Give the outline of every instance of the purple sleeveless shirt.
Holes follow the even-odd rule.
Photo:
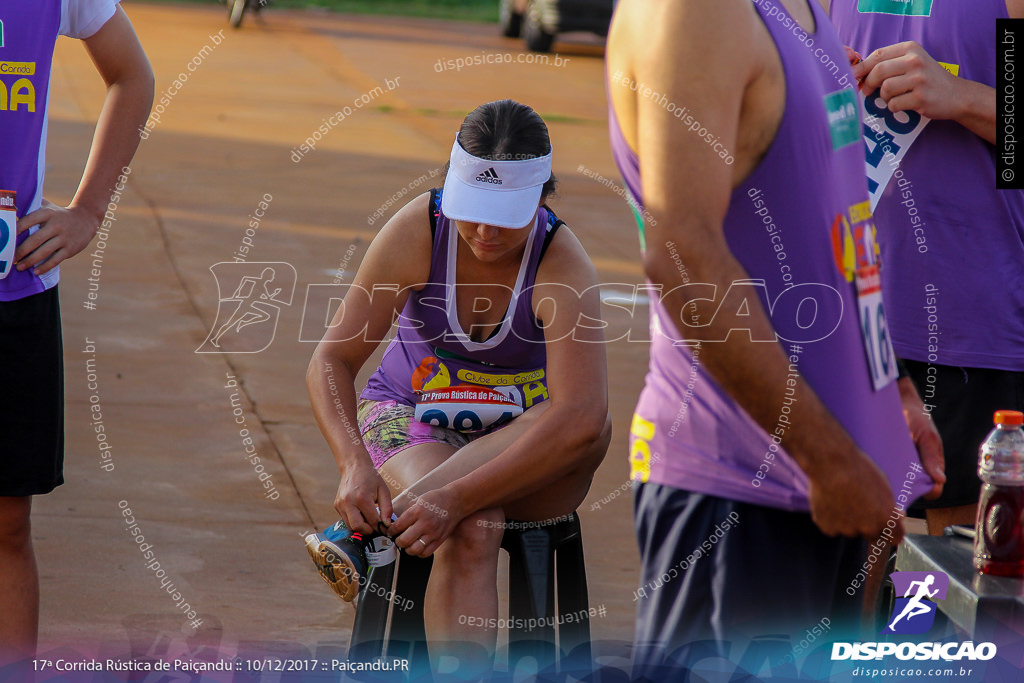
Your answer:
[[[48,114],[48,97],[52,57],[61,22],[61,0],[34,0],[30,2],[0,1],[0,63],[29,63],[31,73],[0,73],[0,191],[15,192],[18,218],[38,208],[41,204]],[[41,278],[32,274],[31,269],[19,272],[12,267],[6,278],[0,280],[0,301],[11,301],[41,292],[57,283],[58,269],[53,269]],[[16,238],[16,226],[0,227],[0,241]],[[18,245],[30,236],[26,232],[17,237]]]
[[[874,391],[858,316],[857,292],[844,265],[853,259],[863,266],[873,261],[862,143],[859,136],[860,112],[851,89],[843,90],[838,79],[853,82],[842,47],[822,10],[811,1],[818,31],[808,38],[841,68],[837,75],[828,70],[790,27],[797,25],[781,5],[765,0],[755,4],[777,47],[786,77],[785,115],[769,151],[747,180],[733,191],[723,230],[730,249],[749,274],[790,359],[790,373],[777,424],[769,435],[717,384],[700,361],[700,348],[672,342],[678,333],[655,291],[651,293],[651,342],[649,372],[636,408],[630,437],[632,478],[696,492],[790,511],[808,511],[808,478],[778,443],[787,431],[797,375],[807,382],[853,439],[885,471],[899,505],[906,505],[930,487],[929,477],[911,468],[918,459],[903,416],[896,382]],[[627,146],[612,110],[610,117],[613,152],[630,192],[642,207],[643,193],[636,154]],[[729,301],[729,294],[717,293],[716,299]],[[767,16],[772,6],[779,14]]]
[[[456,248],[460,239],[454,224],[440,210],[441,191],[432,195],[431,210],[436,217],[428,284],[420,291],[411,293],[398,321],[398,331],[386,350],[380,364],[359,397],[379,401],[393,400],[408,405],[416,405],[419,392],[452,386],[468,385],[490,387],[513,399],[524,410],[548,398],[544,333],[532,312],[532,292],[547,233],[556,228],[558,220],[544,208],[539,208],[525,250],[506,316],[491,337],[482,342],[474,342],[458,321],[455,303],[456,281]]]
[[[1024,190],[996,190],[995,147],[954,121],[932,121],[928,123],[900,164],[903,178],[889,182],[876,208],[881,253],[888,270],[883,270],[883,284],[895,350],[904,358],[947,365],[1024,371],[1024,262]],[[831,15],[843,41],[865,56],[876,49],[904,41],[917,41],[936,60],[951,66],[958,76],[994,87],[996,78],[995,19],[1007,17],[1005,0],[917,0],[905,8],[906,15],[884,13],[887,3],[880,0],[831,0]]]

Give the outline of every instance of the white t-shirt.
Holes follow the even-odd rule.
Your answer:
[[[114,14],[120,0],[61,0],[61,21],[59,34],[77,39],[86,39],[95,34]]]

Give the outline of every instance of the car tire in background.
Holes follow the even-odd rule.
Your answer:
[[[499,11],[499,25],[502,36],[515,38],[520,36],[522,31],[523,15],[516,11],[514,0],[500,0]]]
[[[524,18],[523,31],[526,44],[530,50],[538,52],[549,52],[554,40],[554,35],[546,31],[541,21],[540,0],[528,0]]]

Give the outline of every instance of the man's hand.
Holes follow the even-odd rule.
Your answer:
[[[390,491],[387,485],[373,467],[368,458],[366,462],[362,462],[346,467],[336,497],[334,507],[348,527],[353,531],[368,534],[376,533],[378,523],[383,522],[385,527],[389,525],[392,514],[392,504]]]
[[[852,457],[839,459],[829,464],[823,472],[810,476],[809,499],[813,521],[826,535],[861,536],[874,539],[879,536],[889,520],[895,507],[894,500],[887,479],[880,469],[859,449]],[[903,537],[902,521],[897,521],[893,543],[898,543]]]
[[[853,67],[863,61],[862,56],[857,52],[848,46],[844,46],[845,53],[849,61],[850,66]]]
[[[912,110],[932,119],[957,119],[960,112],[960,80],[941,66],[918,43],[910,41],[896,44],[876,50],[861,62],[853,66],[854,76],[862,80],[861,89],[868,94],[881,87],[881,95],[892,112]]]
[[[996,102],[995,89],[984,84],[952,75],[915,42],[904,42],[879,49],[872,53],[863,61],[853,66],[853,71],[864,92],[871,93],[881,87],[881,95],[892,112],[912,110],[932,119],[955,121],[991,144],[996,144]]]
[[[54,268],[62,261],[78,253],[87,247],[101,225],[101,218],[82,207],[73,207],[63,208],[44,199],[39,209],[19,219],[17,227],[18,235],[38,224],[41,228],[19,245],[15,253],[16,268],[22,271],[32,267],[35,275],[40,275]]]
[[[407,508],[392,525],[389,531],[398,546],[405,549],[408,554],[421,557],[428,557],[448,538],[456,526],[466,515],[462,512],[459,498],[450,487],[442,487],[415,498],[414,503]]]
[[[940,497],[946,478],[944,471],[944,456],[941,438],[928,412],[924,410],[923,403],[913,383],[908,376],[898,381],[903,411],[912,438],[916,446],[922,467],[935,483],[931,491],[923,497],[930,500]]]

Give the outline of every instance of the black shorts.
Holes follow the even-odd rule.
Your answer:
[[[0,447],[0,496],[19,497],[48,493],[63,482],[64,419],[63,374],[63,354],[58,289],[54,287],[47,291],[10,302],[0,302],[0,362],[3,366],[0,394],[0,433],[3,443]]]
[[[675,680],[691,663],[717,655],[733,662],[743,662],[753,639],[757,638],[757,668],[768,657],[773,667],[807,654],[830,638],[835,639],[857,625],[864,592],[851,585],[866,559],[866,545],[861,538],[825,537],[807,513],[796,513],[679,490],[662,484],[636,484],[634,502],[636,527],[641,557],[641,585],[634,595],[637,607],[633,681]]]
[[[911,507],[911,511],[961,506],[978,503],[981,483],[977,471],[980,446],[993,426],[993,413],[1001,409],[1024,410],[1024,372],[948,366],[909,360],[904,360],[908,373],[915,384],[942,438],[947,480],[940,498],[930,501],[920,499]]]

